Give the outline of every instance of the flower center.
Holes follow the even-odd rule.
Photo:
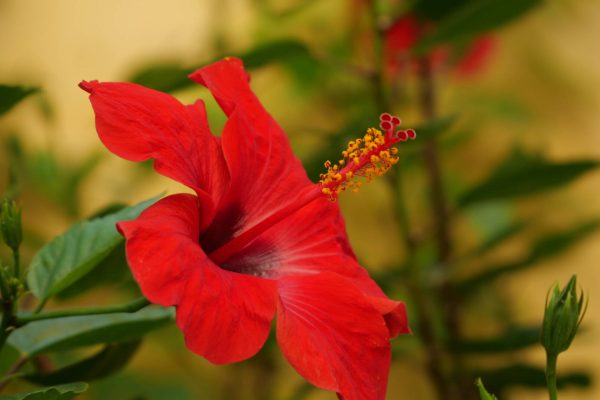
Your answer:
[[[383,175],[399,160],[396,147],[390,147],[398,142],[416,138],[416,133],[413,129],[403,130],[396,129],[402,124],[398,117],[385,113],[380,116],[380,130],[375,128],[369,128],[363,137],[349,142],[346,150],[342,151],[342,158],[334,166],[330,161],[324,162],[328,172],[321,174],[320,182],[322,187],[321,192],[327,196],[331,201],[335,201],[341,192],[347,190],[357,192],[364,182],[370,182],[374,177]]]
[[[333,166],[329,160],[324,164],[328,169],[327,173],[321,175],[320,184],[308,186],[295,202],[277,211],[256,225],[245,231],[209,253],[209,258],[219,265],[225,264],[268,229],[291,215],[308,204],[324,195],[331,201],[335,201],[340,192],[347,190],[358,191],[364,180],[369,181],[376,176],[381,176],[394,164],[398,161],[397,149],[390,146],[396,143],[417,137],[413,129],[403,130],[397,129],[401,122],[399,118],[386,113],[380,116],[380,127],[383,132],[374,128],[369,128],[363,138],[350,142],[346,150],[342,152],[343,159]]]

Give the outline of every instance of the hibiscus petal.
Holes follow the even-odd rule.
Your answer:
[[[284,221],[267,230],[249,245],[225,263],[227,269],[253,275],[278,278],[293,275],[307,275],[326,271],[338,274],[347,278],[368,297],[374,307],[384,316],[390,331],[390,337],[394,337],[401,333],[410,333],[404,303],[389,299],[370,277],[365,269],[358,264],[348,242],[343,221],[337,204],[323,198],[314,201],[291,215]]]
[[[215,203],[224,191],[228,181],[228,173],[220,147],[215,138],[210,132],[203,102],[199,101],[187,107],[170,95],[129,83],[100,83],[96,81],[84,82],[79,85],[90,94],[90,99],[96,115],[96,127],[100,138],[107,148],[120,157],[133,161],[143,161],[151,158],[155,159],[154,168],[160,173],[186,185],[196,191],[200,197],[211,197]]]
[[[195,270],[200,268],[198,257],[202,257],[201,250],[195,241],[198,236],[200,218],[198,197],[188,194],[178,194],[163,198],[142,212],[136,220],[120,222],[116,225],[126,239],[126,254],[133,275],[144,295],[152,302],[166,307],[178,304],[185,290],[186,285],[189,278]]]
[[[271,323],[276,311],[276,285],[274,281],[226,271],[212,265],[202,267],[202,273],[195,279],[190,280],[183,298],[177,309],[176,322],[184,334],[186,344],[189,349],[216,364],[221,364],[242,361],[255,355],[264,344],[270,332]]]
[[[335,274],[327,272],[315,275],[300,275],[283,278],[278,281],[280,302],[278,310],[277,337],[284,355],[300,375],[316,386],[338,392],[344,400],[381,400],[385,398],[391,354],[387,329],[381,316],[356,288],[345,279]]]
[[[200,224],[199,199],[186,193],[165,197],[147,209],[136,220],[118,223],[118,227],[127,239],[126,245],[127,257],[133,274],[143,293],[151,302],[167,306],[177,305],[177,323],[183,332],[187,346],[196,353],[215,363],[226,363],[238,361],[251,357],[261,348],[269,334],[271,323],[276,310],[276,284],[272,281],[225,271],[210,261],[197,242]]]
[[[311,184],[300,162],[292,153],[287,137],[281,128],[265,110],[251,90],[248,81],[248,77],[239,59],[229,58],[198,70],[190,75],[191,79],[207,87],[229,117],[222,134],[222,145],[225,158],[230,171],[231,181],[230,188],[219,206],[221,211],[213,225],[220,232],[206,232],[207,241],[202,243],[206,250],[214,250],[231,238],[253,227],[271,215],[291,205],[301,198],[303,190]],[[221,231],[223,226],[228,226],[228,232]]]
[[[488,62],[495,49],[496,43],[495,39],[491,36],[481,36],[473,41],[456,66],[456,74],[462,77],[468,77],[480,71]]]

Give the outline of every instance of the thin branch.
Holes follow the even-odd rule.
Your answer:
[[[10,368],[6,373],[0,380],[0,392],[6,387],[11,380],[19,377],[23,374],[17,372],[27,363],[28,359],[26,356],[21,356]]]
[[[16,319],[16,326],[19,327],[24,325],[30,322],[50,319],[70,317],[92,315],[98,315],[114,313],[132,313],[140,310],[151,304],[146,298],[140,298],[128,303],[120,305],[105,307],[93,307],[49,312],[41,314],[18,315]]]

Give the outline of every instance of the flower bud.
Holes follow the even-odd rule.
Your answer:
[[[497,400],[497,397],[489,393],[484,386],[481,379],[479,377],[476,382],[476,386],[478,387],[481,400]]]
[[[567,285],[561,291],[557,283],[552,290],[550,298],[546,304],[541,337],[541,342],[547,353],[556,355],[568,349],[575,336],[582,319],[585,312],[584,298],[583,293],[577,296],[576,279],[576,275],[573,275]]]
[[[17,206],[15,202],[10,200],[4,199],[0,206],[0,230],[5,243],[9,247],[14,251],[16,251],[20,245],[22,240],[21,211]]]

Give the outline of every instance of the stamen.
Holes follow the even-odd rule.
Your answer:
[[[324,164],[328,171],[320,176],[321,192],[328,197],[331,201],[335,201],[340,193],[347,190],[357,193],[364,182],[370,182],[374,177],[384,175],[399,159],[397,155],[398,151],[395,147],[390,147],[395,143],[417,138],[413,129],[403,130],[397,129],[402,122],[398,117],[385,113],[380,115],[380,129],[369,128],[363,137],[349,142],[346,149],[342,153],[342,157],[336,165],[327,160]]]

